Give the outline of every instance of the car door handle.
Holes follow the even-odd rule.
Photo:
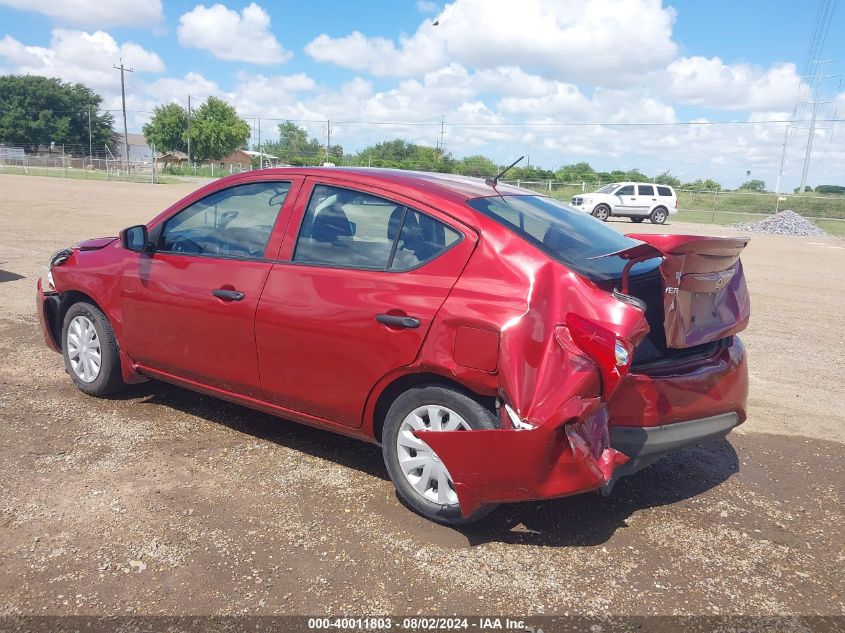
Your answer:
[[[227,301],[242,301],[246,295],[242,292],[234,290],[220,289],[216,289],[211,291],[214,296],[222,300]]]
[[[393,327],[414,329],[419,327],[421,323],[419,319],[414,317],[385,314],[378,314],[376,317],[376,321],[385,325]]]

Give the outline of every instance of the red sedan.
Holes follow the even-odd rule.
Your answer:
[[[736,335],[749,321],[749,302],[739,256],[747,239],[665,235],[620,235],[606,225],[551,198],[498,183],[438,174],[352,168],[288,168],[249,172],[214,182],[173,205],[147,224],[126,228],[119,236],[84,241],[53,256],[50,273],[38,283],[37,302],[46,344],[63,354],[67,372],[81,391],[96,396],[111,394],[131,382],[160,379],[283,417],[381,444],[386,467],[401,500],[418,513],[445,524],[477,520],[500,502],[557,497],[599,489],[609,493],[614,481],[683,446],[725,435],[746,418],[747,374],[745,351]]]

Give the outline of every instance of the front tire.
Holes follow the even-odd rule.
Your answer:
[[[79,302],[72,305],[67,311],[63,319],[62,338],[62,350],[67,372],[76,385],[78,389],[89,395],[101,397],[115,393],[125,386],[122,377],[117,345],[114,333],[106,317],[99,308],[88,302]]]
[[[649,219],[652,224],[664,224],[668,216],[668,213],[666,209],[662,207],[656,207],[652,212]]]
[[[430,447],[413,435],[412,430],[450,431],[455,430],[479,430],[500,428],[496,414],[465,392],[437,385],[428,384],[412,388],[397,397],[386,414],[382,437],[382,447],[385,464],[401,501],[412,510],[433,521],[445,524],[465,524],[480,520],[497,506],[485,506],[466,518],[462,516],[451,478],[445,466]]]
[[[601,204],[596,207],[593,211],[592,215],[601,221],[606,222],[610,216],[610,209],[607,205]]]

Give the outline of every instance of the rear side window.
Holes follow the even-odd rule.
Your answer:
[[[186,254],[246,258],[262,258],[278,214],[291,186],[291,182],[259,182],[240,185],[212,193],[179,212],[166,222],[160,239],[159,250]]]
[[[639,195],[644,196],[653,196],[655,195],[654,191],[654,187],[651,185],[638,185],[638,191]]]
[[[658,186],[657,189],[659,197],[660,196],[671,197],[673,194],[671,189],[667,187]]]
[[[427,215],[408,209],[403,217],[401,230],[390,267],[393,270],[405,270],[413,268],[436,257],[457,242],[460,238],[460,234],[444,224]]]
[[[595,281],[620,279],[625,260],[613,254],[641,243],[617,232],[605,224],[554,199],[541,196],[499,196],[472,199],[467,202],[469,206],[503,225],[556,260],[573,270]],[[633,266],[631,272],[635,275],[653,269],[660,260],[649,260]]]
[[[460,239],[460,234],[434,218],[402,205],[377,196],[340,187],[316,185],[305,214],[292,261],[316,265],[367,270],[409,270],[435,258]]]

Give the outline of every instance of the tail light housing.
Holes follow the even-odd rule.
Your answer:
[[[602,378],[603,393],[604,399],[608,399],[628,371],[633,357],[634,346],[628,341],[598,323],[574,314],[568,314],[566,320],[566,324],[557,326],[555,330],[555,338],[563,348],[586,357],[594,362]]]

